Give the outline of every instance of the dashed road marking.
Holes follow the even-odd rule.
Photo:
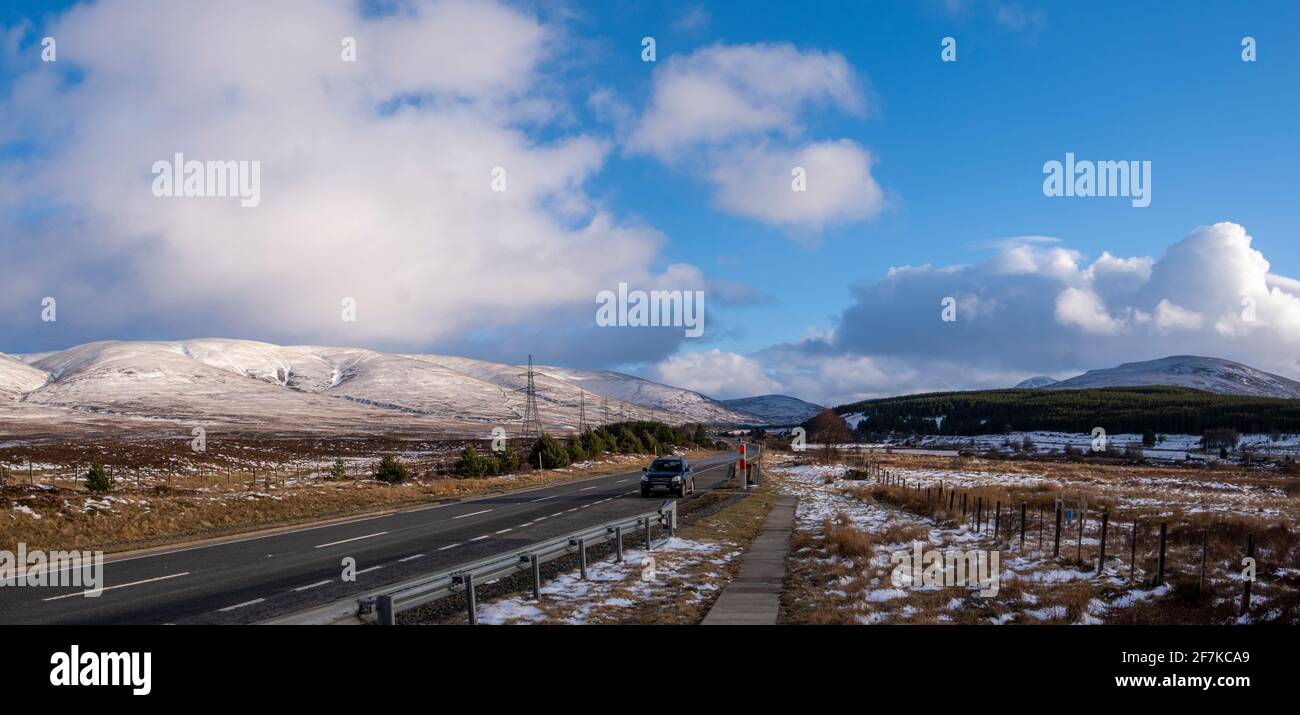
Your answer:
[[[82,596],[89,593],[94,593],[159,581],[185,576],[189,574],[189,571],[175,574],[117,585],[108,587],[104,587],[101,591],[89,590],[45,598],[43,601],[52,601],[75,596]]]
[[[459,546],[462,544],[459,542],[448,545],[439,548],[438,551],[445,551]]]
[[[340,544],[342,544],[364,539],[371,538],[389,533],[386,531],[352,538],[328,543],[315,546],[314,548],[323,548]]]
[[[294,592],[298,592],[307,590],[324,585],[332,583],[332,580],[325,580],[292,589]]]
[[[257,598],[249,601],[219,609],[218,612],[226,612],[252,605],[259,603],[264,602],[266,598]]]
[[[486,509],[483,510],[465,514],[452,517],[454,519],[459,519],[478,515],[487,513],[493,511],[493,509]]]

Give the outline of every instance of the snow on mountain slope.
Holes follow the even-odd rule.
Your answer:
[[[1225,394],[1293,398],[1300,398],[1300,382],[1266,372],[1235,362],[1218,358],[1194,356],[1172,356],[1154,360],[1122,364],[1114,368],[1088,371],[1082,375],[1049,385],[1045,389],[1073,389],[1097,387],[1164,385],[1190,388]]]
[[[8,355],[0,353],[0,399],[17,399],[21,394],[38,388],[45,384],[47,377],[46,373]]]
[[[192,358],[183,342],[120,342],[112,341],[86,344],[46,356],[34,364],[49,373],[49,382],[25,395],[26,404],[166,419],[209,420],[258,426],[271,425],[317,426],[324,428],[341,423],[346,424],[373,419],[383,423],[388,415],[382,410],[344,403],[334,398],[287,389],[282,382],[246,375],[226,360],[227,367],[218,367]]]
[[[797,425],[809,419],[822,411],[823,407],[790,396],[782,395],[765,395],[725,400],[720,403],[730,408],[759,418],[759,424],[780,426]]]
[[[0,397],[12,397],[16,409],[25,407],[46,421],[60,409],[133,419],[220,422],[287,432],[331,430],[370,431],[395,427],[416,429],[461,428],[482,432],[485,425],[517,428],[524,410],[525,367],[448,356],[387,354],[364,349],[277,345],[245,340],[203,339],[182,341],[135,342],[113,341],[91,343],[52,353],[24,356],[23,361],[0,356]],[[706,396],[617,373],[538,367],[535,381],[542,424],[547,429],[575,429],[584,410],[588,424],[627,419],[666,421],[755,422],[753,418],[727,408]]]
[[[692,421],[715,423],[749,423],[754,421],[753,416],[736,411],[715,400],[700,393],[659,383],[618,372],[571,369],[548,366],[537,368],[549,375],[601,396],[639,406],[685,415]]]
[[[584,371],[534,365],[534,383],[542,417],[554,416],[561,424],[576,427],[581,412],[585,410],[587,422],[597,425],[604,421],[634,420],[657,420],[675,424],[690,421],[702,421],[701,412],[674,408],[672,404],[624,399],[616,394],[605,395],[580,381]],[[523,413],[527,366],[505,364],[460,357],[437,355],[413,355],[407,357],[440,366],[497,386],[500,396],[496,399],[508,398],[514,410]],[[607,418],[603,412],[605,405],[602,396],[609,397]],[[676,389],[660,386],[667,390]]]
[[[1057,383],[1058,381],[1053,378],[1045,376],[1035,376],[1022,381],[1016,384],[1013,389],[1033,389],[1046,387]]]

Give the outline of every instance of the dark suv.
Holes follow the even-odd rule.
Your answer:
[[[674,493],[682,497],[695,492],[695,484],[692,469],[685,457],[672,456],[658,458],[647,468],[643,468],[643,474],[640,485],[641,497],[648,497],[658,493]]]

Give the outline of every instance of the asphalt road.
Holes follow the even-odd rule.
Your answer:
[[[104,563],[104,592],[95,598],[82,595],[83,587],[0,587],[0,623],[133,624],[186,623],[250,623],[326,604],[333,601],[654,508],[663,498],[639,498],[639,470],[463,501],[379,514],[348,521],[110,561]],[[734,453],[694,461],[697,495],[723,483]],[[355,582],[341,581],[344,557],[356,559]]]

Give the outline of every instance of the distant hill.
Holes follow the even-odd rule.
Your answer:
[[[1140,433],[1147,429],[1165,433],[1198,434],[1210,428],[1225,427],[1244,433],[1262,433],[1276,429],[1285,433],[1300,433],[1300,399],[1221,394],[1176,386],[1090,388],[1067,390],[1045,389],[1018,389],[933,393],[869,400],[840,406],[835,409],[861,431],[930,434],[971,435],[1036,430],[1087,433],[1100,426],[1109,433]]]
[[[1059,382],[1053,378],[1045,376],[1035,376],[1022,381],[1016,385],[1013,389],[1030,389],[1047,387]]]
[[[1079,376],[1045,385],[1026,385],[1022,383],[1018,387],[1042,387],[1053,390],[1062,390],[1099,387],[1126,387],[1160,385],[1189,388],[1222,394],[1268,397],[1300,398],[1300,382],[1259,370],[1243,364],[1219,358],[1181,355],[1140,362],[1126,363],[1113,368],[1091,370]]]
[[[787,426],[800,424],[820,412],[824,407],[796,398],[783,395],[765,395],[761,396],[722,400],[722,404],[734,410],[758,417],[758,424],[776,426]]]

